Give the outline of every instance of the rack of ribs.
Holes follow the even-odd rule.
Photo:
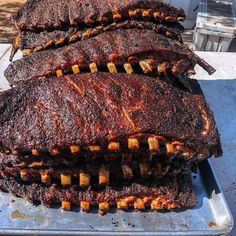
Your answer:
[[[219,138],[213,115],[203,96],[183,91],[157,79],[148,76],[105,73],[85,73],[81,74],[34,80],[2,93],[0,101],[1,120],[0,133],[0,141],[3,147],[17,154],[21,152],[43,152],[47,151],[56,156],[62,149],[69,149],[74,152],[84,149],[97,152],[104,149],[133,150],[139,149],[143,143],[151,150],[159,150],[159,144],[165,145],[166,153],[177,152],[184,153],[189,151],[189,155],[200,156],[203,149],[208,149],[208,156],[220,154],[219,147]]]
[[[10,61],[12,60],[15,54],[19,49],[23,51],[23,56],[27,56],[34,52],[62,47],[78,41],[85,40],[89,38],[93,37],[107,31],[111,31],[119,29],[148,29],[172,39],[182,42],[181,33],[183,31],[183,27],[179,23],[175,22],[176,23],[156,24],[151,22],[141,21],[137,21],[133,20],[131,21],[127,20],[119,23],[113,23],[109,25],[99,26],[92,28],[87,28],[83,30],[73,27],[65,28],[60,30],[46,31],[20,31],[20,32],[13,42],[12,50],[11,52]]]
[[[68,46],[54,50],[50,50],[34,53],[29,56],[13,62],[9,66],[5,71],[5,75],[9,82],[14,85],[23,80],[38,79],[36,78],[54,75],[60,76],[64,74],[76,74],[86,72],[107,72],[116,73],[125,72],[129,74],[149,74],[155,77],[159,76],[173,84],[179,83],[191,91],[188,76],[194,72],[193,68],[198,63],[211,74],[216,70],[201,59],[185,46],[177,41],[167,38],[151,30],[123,29],[103,33],[87,40],[78,42]]]
[[[49,207],[53,204],[58,204],[59,202],[64,210],[71,210],[72,206],[79,206],[81,210],[87,212],[91,210],[91,207],[97,207],[100,213],[103,214],[107,212],[110,208],[125,209],[131,209],[144,210],[148,209],[155,210],[161,210],[184,209],[195,207],[197,201],[191,183],[189,175],[182,174],[174,177],[165,178],[158,181],[153,180],[151,181],[135,180],[131,182],[126,182],[121,186],[118,182],[114,182],[111,186],[107,186],[103,188],[97,187],[85,189],[77,185],[73,185],[67,188],[63,188],[55,184],[48,186],[35,183],[28,185],[16,179],[11,178],[7,179],[0,179],[0,189],[24,198],[32,202],[39,202]]]
[[[181,39],[180,33],[176,28],[182,28],[176,21],[183,21],[186,17],[184,11],[163,2],[155,0],[156,1],[141,0],[121,2],[116,0],[108,1],[79,1],[54,1],[42,0],[38,1],[29,1],[16,13],[12,17],[16,26],[21,31],[14,41],[10,58],[12,60],[19,47],[23,51],[23,55],[27,55],[34,51],[40,51],[49,48],[54,48],[63,46],[92,36],[108,30],[114,30],[120,28],[140,28],[153,29],[169,37]]]
[[[2,93],[0,97],[0,109],[1,113],[0,122],[0,182],[1,189],[11,192],[32,201],[38,200],[48,205],[60,202],[63,208],[69,210],[74,205],[79,205],[81,209],[89,211],[91,206],[98,206],[100,212],[104,213],[114,206],[118,208],[153,209],[169,209],[194,207],[196,200],[189,179],[191,172],[196,171],[196,163],[213,155],[220,156],[222,152],[218,133],[212,113],[200,91],[189,93],[155,78],[143,75],[119,73],[82,73],[73,75],[33,80],[29,81]],[[186,179],[182,186],[178,179]],[[162,184],[169,187],[162,190]],[[191,204],[185,201],[191,198]],[[178,188],[188,190],[183,192]],[[122,182],[121,186],[115,185]]]

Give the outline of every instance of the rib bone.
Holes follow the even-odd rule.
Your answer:
[[[95,152],[101,151],[101,147],[97,145],[92,145],[88,147],[90,151]]]
[[[159,149],[159,143],[157,139],[155,138],[150,137],[149,139],[148,137],[149,150],[152,151],[158,151]]]
[[[150,17],[151,15],[151,10],[143,10],[142,12],[142,16],[145,17]]]
[[[140,165],[140,172],[142,177],[146,177],[146,176],[150,175],[149,170],[149,165],[148,164],[144,162],[145,163],[140,163],[139,167]]]
[[[127,74],[133,74],[134,72],[134,71],[131,64],[129,63],[125,63],[124,66],[124,68]]]
[[[115,151],[120,150],[120,143],[118,142],[110,142],[108,146],[109,151],[110,150],[114,150]]]
[[[129,10],[128,13],[130,18],[133,18],[137,16],[137,10]]]
[[[152,200],[151,204],[151,208],[152,210],[156,210],[161,209],[162,203],[162,199],[163,198],[159,197],[157,198],[153,200]]]
[[[117,71],[116,67],[114,63],[111,62],[107,64],[108,69],[110,73],[117,73]]]
[[[98,204],[100,213],[108,212],[109,210],[109,203],[105,202],[102,202]]]
[[[80,186],[89,186],[90,184],[90,175],[86,173],[82,172],[80,174]]]
[[[26,177],[27,179],[28,172],[25,170],[21,170],[20,173],[21,178],[24,180]]]
[[[183,17],[179,17],[178,16],[177,21],[184,21],[186,19]]]
[[[22,52],[23,56],[27,56],[31,54],[32,52],[32,50],[30,49],[24,49]]]
[[[147,61],[148,60],[142,60],[144,61],[140,61],[139,64],[145,74],[150,73],[148,72],[152,72],[152,69],[150,65]]]
[[[117,208],[120,209],[128,209],[128,204],[122,199],[118,201],[117,202]]]
[[[90,69],[92,73],[94,73],[98,72],[97,66],[96,63],[91,63],[89,66]]]
[[[143,199],[139,198],[135,200],[137,201],[134,202],[134,208],[137,209],[145,209],[145,205]]]
[[[99,185],[108,185],[109,183],[109,170],[106,169],[105,166],[103,166],[100,168],[99,175]]]
[[[61,184],[64,185],[71,185],[71,175],[63,174],[61,174]]]
[[[30,168],[37,167],[39,167],[43,166],[43,161],[39,161],[37,162],[33,162],[27,166]]]
[[[79,66],[77,65],[73,65],[72,68],[73,73],[75,74],[79,74],[80,72]]]
[[[56,46],[64,43],[65,39],[65,37],[62,37],[58,39],[55,43]]]
[[[172,16],[169,16],[165,17],[165,20],[169,22],[173,22],[176,21],[176,18]]]
[[[128,148],[131,149],[139,149],[139,142],[137,138],[129,138],[128,141]]]
[[[174,145],[173,147],[172,143],[168,142],[166,144],[166,148],[167,154],[170,154],[174,152]]]
[[[71,148],[70,149],[71,153],[78,153],[80,150],[79,146],[73,145],[69,147]]]
[[[42,171],[40,172],[41,178],[41,182],[49,185],[50,183],[51,185],[51,178],[49,174],[48,175],[47,171]]]
[[[58,69],[56,72],[57,77],[59,77],[63,75],[63,73],[61,69]]]
[[[32,155],[39,155],[39,154],[38,150],[34,149],[32,149]]]
[[[90,203],[87,201],[81,201],[80,203],[80,207],[82,211],[88,212],[90,209]]]
[[[71,209],[71,202],[66,201],[62,201],[62,203],[61,204],[63,209],[66,210],[70,211]]]
[[[43,48],[43,46],[39,45],[34,48],[34,52],[41,51]]]
[[[154,12],[154,14],[153,14],[155,19],[157,19],[161,17],[161,13],[159,12]]]
[[[120,13],[116,12],[114,14],[113,12],[113,17],[114,21],[120,21],[122,17]]]

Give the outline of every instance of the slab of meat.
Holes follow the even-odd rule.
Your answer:
[[[124,182],[121,186],[119,182],[113,183],[113,185],[102,188],[92,188],[84,189],[83,187],[75,186],[71,186],[67,188],[62,188],[55,184],[49,187],[35,183],[28,185],[14,179],[0,179],[0,189],[24,198],[32,202],[40,202],[48,206],[49,206],[55,203],[61,203],[63,208],[67,210],[71,209],[72,205],[78,205],[84,211],[90,211],[92,206],[98,206],[101,213],[107,212],[112,205],[118,209],[124,209],[133,208],[141,210],[147,209],[158,210],[168,210],[181,208],[182,209],[191,208],[196,206],[197,201],[192,187],[191,180],[189,175],[178,175],[178,176],[166,178],[162,180],[158,181],[135,180],[131,182]]]
[[[16,179],[21,179],[26,182],[31,182],[43,183],[47,185],[50,185],[54,183],[59,183],[63,186],[68,186],[73,184],[88,187],[91,185],[96,185],[104,186],[119,180],[121,181],[128,180],[139,177],[140,178],[149,179],[154,177],[158,179],[168,176],[175,176],[180,173],[191,173],[196,171],[196,167],[197,159],[182,158],[177,155],[174,158],[167,155],[161,155],[159,156],[155,155],[150,158],[150,155],[139,154],[123,158],[111,156],[101,156],[96,158],[84,159],[80,154],[76,156],[77,161],[66,166],[63,162],[59,162],[58,157],[50,158],[50,161],[41,160],[39,156],[35,158],[31,158],[31,163],[21,162],[20,164],[8,163],[8,165],[1,163],[0,166],[0,175],[5,178],[12,177]],[[1,153],[0,156],[7,155]]]
[[[221,149],[219,137],[213,115],[203,96],[185,92],[152,77],[136,75],[104,73],[83,73],[83,74],[34,80],[2,93],[0,97],[0,142],[4,149],[8,149],[13,153],[30,152],[35,153],[48,151],[53,155],[57,155],[61,149],[70,149],[72,153],[81,150],[99,151],[104,150],[139,150],[143,146],[150,150],[158,150],[160,145],[164,145],[167,153],[179,152],[187,156],[217,156],[221,155]]]
[[[176,41],[167,38],[150,30],[126,29],[128,30],[119,30],[102,33],[93,38],[83,41],[61,48],[54,50],[49,50],[35,53],[27,57],[13,62],[5,71],[5,75],[9,82],[14,85],[23,80],[36,79],[43,76],[47,76],[55,74],[59,76],[63,73],[78,73],[88,71],[94,72],[101,71],[109,71],[114,73],[126,71],[128,74],[133,73],[143,73],[163,76],[164,80],[170,80],[174,83],[177,80],[190,90],[190,85],[188,79],[189,70],[193,72],[193,68],[197,63],[205,68],[211,75],[215,70],[205,62],[197,57],[188,47]],[[171,80],[172,77],[177,78]]]
[[[181,31],[183,31],[183,27],[177,22],[173,23],[159,24],[155,24],[151,22],[139,21],[131,21],[127,20],[127,21],[119,23],[114,23],[109,25],[103,26],[99,26],[92,28],[87,28],[83,30],[76,27],[65,27],[64,29],[49,31],[45,31],[47,30],[37,32],[33,31],[21,31],[14,41],[10,58],[11,61],[18,49],[23,50],[23,55],[25,56],[37,51],[61,47],[78,41],[87,39],[95,36],[101,33],[106,31],[110,31],[118,29],[129,29],[133,28],[140,29],[147,29],[152,30],[169,38],[182,42]]]
[[[85,26],[93,26],[107,24],[114,22],[124,21],[126,19],[141,19],[157,21],[182,21],[186,17],[182,9],[178,9],[170,5],[159,0],[128,0],[126,1],[114,0],[50,0],[28,0],[17,13],[13,14],[13,17],[16,27],[22,30],[56,29],[61,28],[66,25],[77,25],[82,28]]]

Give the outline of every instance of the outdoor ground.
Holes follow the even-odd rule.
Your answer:
[[[0,43],[7,43],[11,42],[15,35],[16,35],[17,31],[11,21],[10,18],[11,13],[16,12],[19,7],[26,1],[24,0],[0,0]]]
[[[13,38],[17,35],[17,31],[10,19],[10,15],[14,12],[18,11],[16,10],[27,0],[0,0],[0,43],[11,43]],[[183,38],[185,43],[191,48],[192,48],[192,46],[193,30],[188,30],[184,33]],[[231,53],[232,52],[236,52],[236,39],[235,39],[230,48]]]

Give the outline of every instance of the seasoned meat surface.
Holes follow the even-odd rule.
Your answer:
[[[127,140],[130,136],[146,140],[152,135],[160,135],[173,140],[181,140],[194,154],[204,148],[208,148],[211,154],[220,155],[221,151],[219,137],[212,112],[202,96],[182,91],[166,83],[151,77],[136,75],[104,73],[84,73],[76,75],[34,80],[2,93],[0,99],[0,141],[3,147],[13,150],[21,150],[30,151],[34,149],[45,151],[55,148],[66,148],[73,144],[83,147],[91,145],[101,145],[104,149],[112,139],[121,142],[127,146]]]

